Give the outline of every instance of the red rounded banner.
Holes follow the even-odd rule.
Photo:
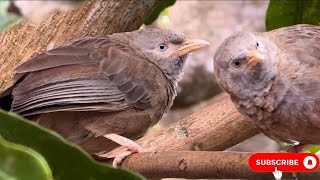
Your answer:
[[[318,168],[319,164],[319,159],[315,154],[309,153],[257,153],[255,154],[254,154],[250,157],[248,162],[249,166],[253,171],[258,172],[271,172],[275,171],[275,168],[280,171],[287,172],[310,172],[314,171]]]

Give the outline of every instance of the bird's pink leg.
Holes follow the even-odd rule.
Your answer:
[[[113,134],[108,134],[103,136],[117,143],[122,146],[126,147],[129,150],[125,152],[115,156],[113,163],[113,166],[116,167],[120,164],[121,164],[124,159],[128,156],[132,154],[137,153],[143,152],[143,148],[139,145],[133,141],[129,139],[119,135],[112,133]]]

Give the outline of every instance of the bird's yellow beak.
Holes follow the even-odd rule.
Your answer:
[[[250,67],[254,67],[260,63],[261,63],[262,59],[264,58],[262,54],[256,50],[251,50],[250,52],[249,50],[248,57],[248,63],[247,63]]]
[[[179,48],[176,52],[179,57],[187,54],[191,52],[202,48],[207,47],[211,44],[210,43],[204,40],[196,39],[188,39],[183,45],[183,46]]]

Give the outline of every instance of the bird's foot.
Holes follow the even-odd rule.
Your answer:
[[[126,147],[129,150],[120,154],[116,155],[113,161],[113,166],[116,167],[121,164],[126,157],[132,154],[137,153],[143,152],[143,148],[139,145],[133,141],[129,139],[119,135],[113,133],[111,134],[105,135],[103,136],[117,143],[122,146]]]
[[[113,167],[117,168],[119,164],[120,165],[126,157],[132,154],[137,153],[137,152],[130,151],[126,151],[126,152],[121,153],[115,156],[115,157],[112,164],[113,166]]]

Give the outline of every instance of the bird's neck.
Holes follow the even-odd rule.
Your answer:
[[[175,87],[177,86],[176,84],[181,80],[182,70],[175,70],[177,71],[168,72],[164,72],[164,74],[168,81],[169,81],[174,84],[175,84]]]
[[[169,96],[167,97],[173,97],[169,99],[168,100],[167,104],[169,108],[168,107],[168,111],[171,107],[175,98],[177,95],[177,91],[178,83],[177,85],[178,80],[175,77],[171,76],[165,74],[166,77],[169,85],[167,88],[167,92]]]
[[[181,79],[183,73],[182,70],[185,63],[185,59],[187,58],[183,58],[183,59],[178,61],[178,62],[174,67],[170,68],[170,71],[167,70],[169,69],[164,70],[163,68],[162,73],[163,71],[164,75],[169,83],[170,84],[168,88],[168,94],[172,95],[172,100],[170,100],[169,105],[169,107],[171,107],[175,98],[177,94],[178,83]]]

